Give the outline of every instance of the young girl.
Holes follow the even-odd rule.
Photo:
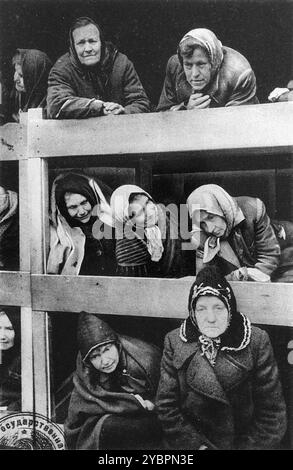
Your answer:
[[[178,223],[170,207],[162,209],[147,192],[135,185],[123,185],[116,189],[111,196],[111,208],[115,223],[116,243],[116,257],[118,268],[117,274],[121,276],[179,277],[182,273],[181,252],[181,242],[178,230]]]

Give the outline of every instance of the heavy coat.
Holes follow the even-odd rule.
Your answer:
[[[224,45],[223,50],[224,57],[218,72],[210,83],[203,92],[211,97],[211,102],[210,107],[224,107],[241,105],[246,104],[257,104],[258,100],[256,96],[256,79],[253,71],[249,63],[245,57],[238,52]],[[192,86],[187,82],[184,70],[177,55],[173,55],[169,60],[167,64],[165,80],[157,109],[157,111],[164,111],[168,110],[174,106],[178,105],[177,109],[186,109],[186,105],[192,93]]]
[[[93,370],[93,366],[83,363],[80,352],[77,359],[77,367],[74,379],[74,388],[70,402],[68,415],[65,425],[65,434],[67,443],[70,448],[87,449],[98,449],[101,429],[105,420],[111,415],[130,417],[135,416],[145,416],[152,413],[144,409],[140,402],[134,395],[138,394],[144,399],[154,400],[159,377],[160,362],[161,354],[156,347],[137,339],[124,336],[118,336],[118,343],[120,350],[120,363],[117,378],[118,382],[125,385],[119,391],[106,388],[100,383],[98,372]],[[81,351],[90,351],[96,344],[100,344],[109,339],[113,340],[111,329],[94,315],[87,315],[86,323],[83,327]],[[106,331],[104,326],[100,325],[106,325]]]
[[[242,211],[245,218],[240,224],[233,228],[227,240],[228,240],[239,260],[241,266],[254,267],[258,269],[266,274],[271,275],[278,265],[280,256],[280,247],[266,210],[264,203],[259,199],[246,196],[234,197]],[[203,253],[203,245],[207,236],[203,234],[201,241],[201,246],[197,251],[197,257],[201,258]],[[220,263],[220,259],[217,255],[212,262]],[[237,267],[231,266],[230,272]]]
[[[106,69],[95,74],[88,70],[87,67],[82,66],[72,52],[67,53],[57,60],[50,73],[48,81],[48,95],[47,99],[48,117],[54,119],[77,119],[93,117],[102,115],[102,108],[97,109],[94,100],[98,100],[115,102],[123,106],[126,114],[148,112],[150,104],[139,78],[131,61],[123,54],[117,51],[111,43],[106,43],[106,50],[108,51]]]
[[[167,448],[195,450],[204,445],[211,449],[272,449],[278,447],[286,429],[286,411],[277,369],[271,345],[267,333],[256,327],[252,327],[251,341],[245,349],[238,351],[219,351],[214,368],[202,353],[198,342],[183,342],[179,335],[179,328],[166,335],[161,368],[161,376],[157,396],[158,415],[163,427]]]

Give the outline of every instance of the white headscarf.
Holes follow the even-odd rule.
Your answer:
[[[208,213],[220,216],[224,218],[227,226],[224,236],[228,237],[232,229],[240,223],[245,218],[235,199],[228,194],[222,187],[214,184],[209,184],[207,185],[202,185],[191,193],[187,200],[187,204],[190,216],[192,219],[192,230],[195,235],[195,238],[199,238],[200,232],[202,232],[200,225],[200,211],[204,210]],[[208,237],[204,245],[204,255],[203,262],[207,263],[213,259],[217,253],[221,253],[223,258],[228,259],[235,264],[239,266],[239,262],[228,242],[215,236],[208,236]]]
[[[152,197],[145,191],[141,188],[135,185],[122,185],[116,189],[113,193],[111,197],[110,204],[113,217],[114,221],[119,224],[123,224],[123,226],[129,222],[130,222],[129,211],[129,199],[132,194],[139,193],[146,195],[151,201],[153,201]],[[152,261],[156,262],[160,260],[164,251],[161,232],[157,224],[152,227],[145,227],[144,231],[147,241],[147,249],[151,256]]]

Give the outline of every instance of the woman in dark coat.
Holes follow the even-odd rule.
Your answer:
[[[72,26],[69,33],[70,51],[57,60],[49,76],[48,101],[48,109],[49,117],[53,119],[77,119],[93,117],[109,114],[128,114],[148,112],[150,104],[139,78],[132,63],[125,55],[121,53],[109,42],[105,42],[101,29],[92,19],[85,17],[77,19]]]
[[[35,49],[17,49],[12,60],[15,70],[14,77],[15,91],[14,95],[15,107],[13,116],[15,121],[19,122],[19,111],[27,112],[31,108],[46,108],[46,102],[48,82],[48,77],[52,64],[46,53]]]
[[[213,184],[207,184],[199,187],[190,194],[187,200],[187,204],[192,223],[192,242],[196,250],[196,268],[198,272],[203,265],[216,264],[221,270],[224,275],[228,275],[227,280],[252,280],[262,282],[270,281],[271,276],[278,266],[281,252],[279,243],[264,204],[260,199],[246,196],[232,197],[220,186]]]
[[[107,185],[84,174],[71,173],[61,174],[54,180],[51,192],[51,215],[50,238],[50,249],[47,266],[47,273],[51,274],[84,275],[114,275],[116,270],[114,235],[111,225],[112,221],[109,203],[111,191]]]
[[[167,65],[165,81],[157,109],[156,111],[201,109],[211,107],[224,107],[251,104],[258,104],[256,93],[256,81],[254,73],[249,63],[245,57],[235,50],[223,45],[212,31],[202,28],[190,30],[183,38],[178,45],[178,53],[170,58]]]
[[[215,267],[207,267],[200,271],[191,289],[188,302],[189,316],[178,329],[171,332],[166,336],[161,368],[161,375],[156,400],[158,415],[162,425],[166,446],[171,449],[201,450],[206,449],[273,449],[278,448],[286,430],[286,409],[273,352],[267,332],[251,325],[249,318],[237,311],[236,301],[231,287]]]
[[[21,367],[20,344],[20,314],[10,307],[0,307],[0,406],[2,411],[9,410],[7,411],[21,410]]]
[[[117,335],[110,326],[95,315],[82,313],[79,320],[78,333],[79,354],[77,360],[77,367],[74,378],[74,389],[71,397],[68,414],[64,427],[66,441],[69,448],[86,450],[87,449],[144,449],[153,448],[160,440],[160,427],[154,412],[154,401],[158,380],[161,354],[156,347],[137,339]]]

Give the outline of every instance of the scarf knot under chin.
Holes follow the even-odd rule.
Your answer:
[[[207,335],[201,334],[198,339],[200,343],[202,352],[201,354],[202,356],[206,356],[212,366],[216,365],[215,364],[217,355],[220,348],[221,340],[219,337],[214,339],[206,336]]]

